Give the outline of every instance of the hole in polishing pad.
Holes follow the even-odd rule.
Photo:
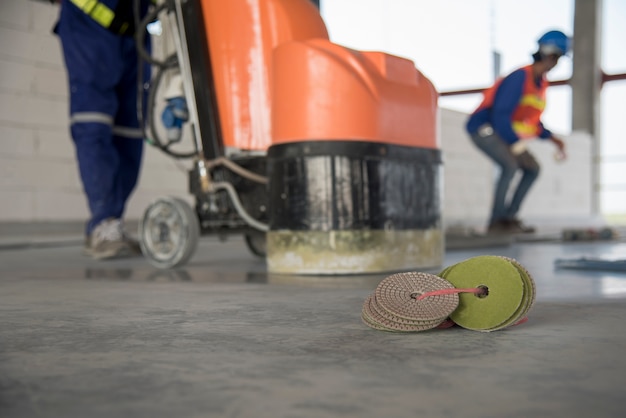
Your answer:
[[[475,293],[475,296],[479,298],[486,298],[489,294],[489,289],[487,286],[483,285],[476,286],[478,287],[476,288],[481,289],[481,292]]]
[[[415,293],[411,293],[410,296],[413,299],[417,299],[424,293],[418,292],[413,292]]]

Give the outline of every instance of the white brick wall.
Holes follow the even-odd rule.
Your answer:
[[[444,189],[443,214],[445,227],[468,226],[482,226],[486,222],[493,187],[492,182],[493,170],[491,164],[475,147],[466,134],[463,127],[467,117],[464,113],[443,109],[441,109],[441,147],[443,155]]]
[[[59,40],[51,32],[58,13],[58,6],[27,0],[0,0],[0,222],[29,221],[84,220],[88,214],[75,160],[75,154],[68,127],[67,82]],[[173,194],[188,198],[186,166],[179,167],[176,162],[149,146],[146,150],[140,183],[129,204],[127,218],[138,219],[149,202],[158,197]]]
[[[84,220],[88,214],[81,187],[68,128],[67,109],[67,83],[58,39],[50,33],[58,12],[57,6],[26,0],[0,0],[0,222],[29,221]],[[489,160],[476,150],[464,132],[465,114],[443,109],[441,113],[441,133],[444,158],[444,221],[447,226],[484,226],[490,208],[494,177],[494,170]],[[550,221],[590,216],[590,139],[582,135],[575,135],[570,140],[570,161],[557,165],[552,163],[552,150],[544,148],[545,144],[534,144],[533,148],[543,167],[541,176],[523,208],[522,215],[533,219]],[[129,203],[127,218],[137,219],[151,200],[166,195],[177,195],[190,200],[187,190],[187,162],[178,162],[147,146],[139,187]]]
[[[540,175],[523,204],[519,216],[525,220],[536,225],[570,226],[581,221],[587,223],[593,221],[591,205],[591,138],[585,133],[575,133],[564,139],[567,146],[568,159],[562,162],[555,162],[553,157],[555,149],[552,144],[541,141],[533,141],[529,148],[538,161],[541,167]],[[441,113],[441,146],[444,157],[444,222],[447,227],[468,227],[484,228],[488,220],[497,172],[491,161],[475,147],[465,132],[464,127],[467,117],[464,113],[443,109]]]
[[[530,149],[538,160],[542,169],[539,179],[528,194],[528,202],[522,209],[521,215],[541,221],[554,221],[590,217],[592,213],[591,151],[592,139],[588,134],[580,132],[576,132],[565,138],[568,158],[561,162],[554,161],[554,148],[552,144],[541,141],[535,141],[530,144]]]

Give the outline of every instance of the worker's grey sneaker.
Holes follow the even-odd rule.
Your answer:
[[[86,237],[85,248],[85,253],[98,260],[126,257],[134,254],[134,251],[126,240],[123,233],[122,224],[119,219],[110,218],[103,221],[95,227],[90,236]]]
[[[508,234],[512,232],[510,223],[506,220],[497,220],[490,223],[487,230],[487,234],[493,235]]]
[[[534,227],[526,225],[520,220],[516,218],[514,218],[509,220],[510,226],[514,233],[518,233],[527,234],[534,233],[536,229]]]
[[[512,219],[503,219],[495,221],[490,224],[488,228],[488,234],[527,234],[535,232],[535,227],[524,225],[517,217]]]

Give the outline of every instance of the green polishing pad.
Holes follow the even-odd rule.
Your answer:
[[[449,316],[455,323],[464,328],[481,331],[491,331],[503,328],[517,322],[528,310],[534,298],[534,285],[531,284],[532,280],[525,270],[513,260],[497,256],[478,256],[456,264],[444,270],[439,275],[451,283],[457,288],[483,288],[488,291],[487,295],[480,296],[470,293],[460,293],[459,298],[459,307]]]
[[[442,271],[438,274],[438,276],[443,278],[446,273],[447,275],[447,272],[454,266],[449,266],[447,267]]]
[[[515,314],[507,321],[496,328],[491,330],[501,329],[513,325],[521,319],[524,318],[534,303],[536,292],[535,284],[529,272],[520,264],[515,260],[510,258],[500,257],[509,262],[517,268],[524,284],[524,294],[522,302]]]

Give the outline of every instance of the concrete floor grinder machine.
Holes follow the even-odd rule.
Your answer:
[[[437,93],[431,82],[418,71],[412,61],[381,52],[357,51],[332,43],[317,7],[310,0],[165,0],[143,21],[144,25],[158,17],[171,23],[176,52],[160,62],[146,56],[157,68],[150,91],[147,113],[152,115],[162,74],[171,69],[180,71],[189,112],[189,129],[193,150],[186,153],[174,152],[176,143],[161,140],[153,117],[148,118],[155,145],[175,158],[190,158],[193,162],[189,171],[189,190],[195,199],[195,208],[176,196],[158,199],[146,209],[139,228],[141,248],[151,263],[163,269],[184,265],[195,252],[201,234],[243,234],[251,252],[266,259],[269,273],[330,275],[372,273],[441,266],[444,246],[441,219],[441,153],[438,148]]]

